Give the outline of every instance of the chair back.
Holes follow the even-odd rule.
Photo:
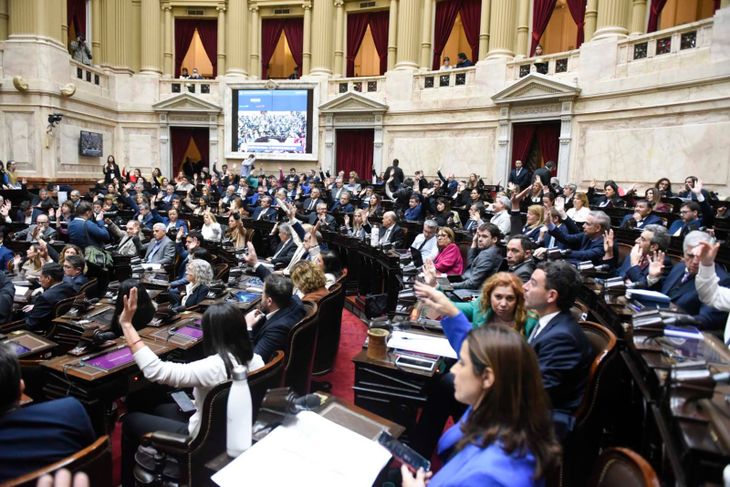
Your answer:
[[[225,282],[228,282],[229,266],[227,263],[219,263],[214,265],[214,280],[221,280]]]
[[[54,304],[53,313],[53,317],[58,317],[63,315],[67,313],[73,306],[75,302],[79,295],[77,295],[62,299]]]
[[[304,302],[306,312],[304,317],[289,331],[288,340],[289,346],[285,362],[284,385],[290,387],[298,394],[303,395],[309,393],[315,351],[317,339],[317,331],[318,307],[315,303]]]
[[[216,386],[206,395],[203,405],[200,423],[200,429],[196,437],[189,443],[184,464],[189,485],[206,485],[209,478],[200,467],[221,453],[221,448],[226,445],[227,423],[227,402],[232,382],[230,380]],[[277,351],[269,362],[263,367],[251,373],[248,380],[252,398],[253,419],[268,388],[276,387],[280,384],[283,373],[283,363],[284,355],[283,351]]]
[[[79,290],[79,294],[84,294],[88,300],[90,299],[98,297],[98,278],[94,278],[87,281]]]
[[[317,335],[317,341],[312,374],[316,376],[326,374],[332,370],[338,349],[341,331],[342,315],[345,299],[345,286],[337,281],[330,289],[329,294],[321,299],[318,304],[319,309],[317,323],[318,330]]]
[[[624,448],[610,448],[601,454],[596,463],[590,485],[592,487],[659,487],[660,483],[656,473],[649,463],[641,456],[632,450]]]
[[[4,487],[30,487],[35,486],[38,479],[44,475],[51,474],[62,468],[66,469],[73,473],[82,471],[88,475],[90,481],[88,485],[112,485],[112,459],[111,444],[108,436],[104,435],[85,448],[59,461],[47,466],[28,473],[22,476],[4,483]]]

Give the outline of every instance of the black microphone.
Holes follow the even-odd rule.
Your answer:
[[[295,414],[302,411],[307,411],[312,410],[318,408],[321,404],[321,400],[319,395],[313,394],[308,394],[297,398],[290,402],[289,411]]]
[[[115,340],[117,337],[116,333],[109,331],[104,332],[97,329],[94,333],[92,337],[92,342],[95,344],[100,344],[110,340]]]

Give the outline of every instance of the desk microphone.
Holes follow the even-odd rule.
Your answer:
[[[103,343],[110,340],[115,340],[117,337],[116,333],[109,331],[101,331],[97,328],[92,336],[92,341],[95,345]]]
[[[293,400],[290,405],[289,410],[295,414],[302,411],[307,411],[312,410],[318,408],[321,404],[321,400],[319,395],[313,394],[308,394]]]

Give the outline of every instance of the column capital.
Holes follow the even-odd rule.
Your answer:
[[[218,4],[216,7],[216,11],[220,13],[221,12],[225,13],[227,9],[228,8],[224,5],[226,4]]]
[[[306,1],[302,3],[301,6],[304,10],[311,10],[312,8],[312,2],[308,1]]]
[[[162,2],[160,5],[161,10],[164,11],[170,11],[172,10],[172,6],[169,0]]]
[[[342,0],[334,0],[334,6],[337,8],[342,8],[344,5],[344,1]]]
[[[254,13],[258,13],[259,9],[260,8],[256,5],[249,7],[249,12]]]

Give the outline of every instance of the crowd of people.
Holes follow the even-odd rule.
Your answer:
[[[31,200],[15,206],[0,200],[0,220],[27,226],[11,237],[31,244],[24,256],[0,244],[0,267],[39,281],[38,296],[22,310],[27,328],[42,334],[51,328],[53,303],[78,294],[91,276],[103,287],[110,268],[103,256],[133,258],[165,268],[171,277],[169,291],[153,301],[138,280],[120,282],[112,329],[126,340],[140,369],[150,381],[175,387],[192,387],[198,411],[209,389],[229,378],[234,364],[247,364],[252,371],[270,360],[276,350],[285,349],[288,330],[304,316],[304,301],[318,302],[344,274],[340,257],[326,246],[325,232],[338,232],[382,248],[409,249],[422,258],[422,280],[414,288],[428,318],[439,319],[459,359],[441,379],[421,415],[410,443],[428,459],[435,449],[448,460],[428,485],[479,485],[510,480],[517,485],[539,485],[560,459],[560,441],[570,434],[587,382],[594,352],[578,323],[573,308],[581,281],[575,264],[588,261],[634,286],[662,291],[706,331],[726,334],[728,274],[715,261],[718,249],[712,234],[714,221],[726,215],[710,206],[714,197],[696,177],[687,177],[676,195],[664,177],[640,196],[635,187],[625,189],[612,181],[582,189],[555,179],[552,161],[533,172],[516,161],[505,189],[487,184],[476,173],[462,179],[439,172],[430,181],[420,170],[407,178],[396,159],[381,175],[290,169],[267,175],[251,161],[235,173],[225,164],[220,168],[190,167],[170,181],[156,168],[148,179],[137,168],[127,172],[109,155],[97,187],[85,194],[72,188],[61,205],[45,187]],[[140,340],[137,330],[147,325],[162,304],[178,312],[198,305],[208,294],[215,276],[212,244],[243,254],[243,261],[263,282],[261,305],[244,316],[228,303],[209,307],[201,320],[207,358],[187,364],[170,364],[159,358]],[[128,397],[123,432],[124,485],[132,485],[131,466],[140,437],[159,429],[195,435],[200,427],[198,412],[186,417],[159,398]],[[24,385],[17,375],[0,373],[4,395],[0,417],[0,445],[18,433],[13,428],[28,412],[15,407]],[[273,251],[260,259],[247,219],[276,222],[270,234],[261,236]],[[13,282],[0,272],[0,322],[19,316],[12,310]],[[634,229],[637,238],[629,254],[621,259],[612,228]],[[450,276],[455,294],[475,299],[454,301],[438,288],[443,276]],[[674,263],[668,254],[672,236],[683,240],[682,260]],[[402,471],[402,485],[423,485],[429,475]],[[607,208],[631,208],[618,226],[612,224]],[[0,366],[15,370],[11,352],[0,346]],[[18,459],[0,446],[0,464]],[[79,442],[86,439],[84,420],[78,420]],[[678,218],[671,213],[674,197],[680,198]],[[59,253],[51,243],[57,239],[68,242]],[[450,415],[457,424],[440,436]],[[43,461],[58,459],[52,453],[44,452]],[[420,232],[408,236],[404,223]],[[37,459],[26,463],[28,470],[38,465]]]

